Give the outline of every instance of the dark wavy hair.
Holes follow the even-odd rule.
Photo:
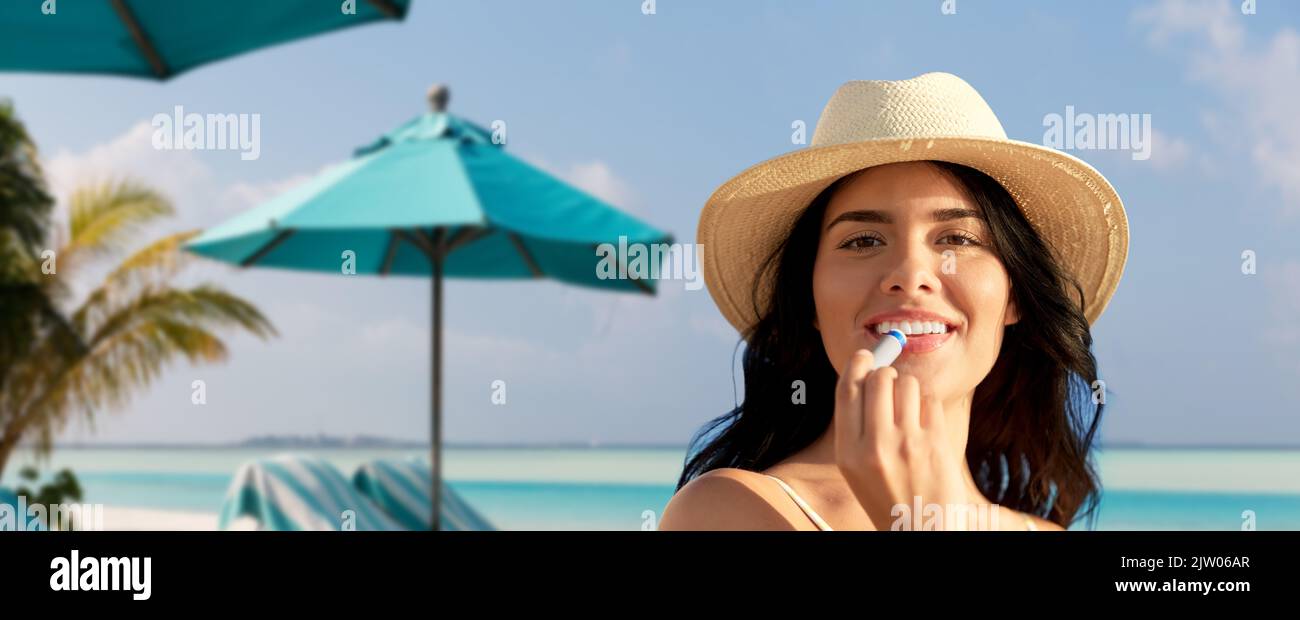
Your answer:
[[[1091,389],[1098,374],[1089,325],[1083,311],[1083,291],[1020,211],[1011,195],[995,180],[974,168],[935,160],[930,163],[959,184],[983,214],[992,235],[991,245],[1008,273],[1020,321],[1007,327],[995,365],[975,389],[965,458],[984,496],[1004,506],[1044,518],[1065,527],[1085,515],[1091,528],[1101,489],[1091,452],[1104,405],[1094,402]],[[812,443],[827,430],[832,419],[837,378],[816,328],[812,278],[823,216],[833,194],[853,175],[841,178],[817,196],[794,223],[784,242],[759,266],[761,275],[772,277],[773,291],[767,308],[754,308],[759,320],[745,335],[743,402],[729,412],[708,422],[693,436],[677,489],[712,469],[731,467],[761,472]],[[804,380],[806,403],[794,405],[789,397],[794,380]],[[757,294],[764,278],[756,278],[754,300],[762,298]]]

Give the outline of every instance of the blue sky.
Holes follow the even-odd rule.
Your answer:
[[[423,93],[433,81],[452,86],[452,111],[483,124],[507,121],[511,151],[673,233],[678,241],[693,241],[700,208],[717,185],[752,163],[792,150],[790,123],[803,119],[811,131],[828,96],[846,79],[902,79],[935,69],[958,74],[982,92],[1012,138],[1041,143],[1045,115],[1066,112],[1152,114],[1152,158],[1135,162],[1126,151],[1075,151],[1109,177],[1125,202],[1133,238],[1124,280],[1094,332],[1102,376],[1110,391],[1103,438],[1156,443],[1300,444],[1300,195],[1300,35],[1300,7],[1290,1],[1258,0],[1256,15],[1243,15],[1236,0],[1111,3],[956,0],[957,14],[942,15],[940,1],[658,1],[655,15],[642,15],[641,0],[415,2],[406,23],[368,26],[284,45],[195,70],[165,84],[130,79],[1,73],[0,96],[11,97],[40,147],[57,192],[96,178],[133,176],[168,192],[182,214],[165,229],[210,226],[285,190],[423,110]],[[732,407],[734,334],[705,292],[668,280],[655,299],[611,295],[544,282],[486,283],[451,281],[446,287],[445,439],[454,442],[684,443],[700,424]],[[187,277],[219,282],[259,304],[282,332],[272,343],[232,338],[231,362],[221,367],[174,366],[128,409],[69,430],[65,440],[207,442],[271,433],[367,434],[420,439],[428,435],[428,283],[199,266]],[[151,148],[149,119],[180,104],[189,112],[261,114],[261,158],[247,162],[231,151],[159,151]],[[206,381],[208,405],[190,404],[190,384]],[[491,404],[491,384],[506,380],[507,404]],[[1257,274],[1241,274],[1241,253],[1256,252]]]

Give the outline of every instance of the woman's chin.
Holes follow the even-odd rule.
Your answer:
[[[904,355],[898,359],[891,365],[901,373],[905,373],[916,377],[923,382],[937,377],[943,371],[943,365],[932,356],[910,356]]]

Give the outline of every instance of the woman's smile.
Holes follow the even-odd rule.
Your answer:
[[[906,343],[903,349],[902,356],[929,353],[937,350],[944,346],[957,333],[952,330],[940,333],[922,333],[908,334],[906,330],[900,330],[906,335]],[[880,333],[877,328],[865,328],[862,333],[866,336],[866,344],[864,348],[873,349],[888,330]]]
[[[906,343],[903,349],[903,355],[928,353],[938,350],[957,334],[960,328],[959,323],[940,314],[918,310],[902,310],[876,314],[865,322],[864,331],[867,337],[867,348],[873,349],[883,336],[895,328],[906,336]]]

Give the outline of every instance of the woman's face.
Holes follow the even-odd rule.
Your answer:
[[[877,330],[907,323],[908,345],[893,365],[901,372],[917,376],[923,391],[946,402],[970,394],[990,371],[1000,350],[1004,326],[1017,321],[1007,273],[993,249],[989,231],[976,205],[965,195],[957,182],[929,163],[913,162],[870,167],[840,187],[829,202],[823,218],[813,277],[816,323],[832,366],[842,374],[851,355],[860,348],[874,349],[882,336]]]

